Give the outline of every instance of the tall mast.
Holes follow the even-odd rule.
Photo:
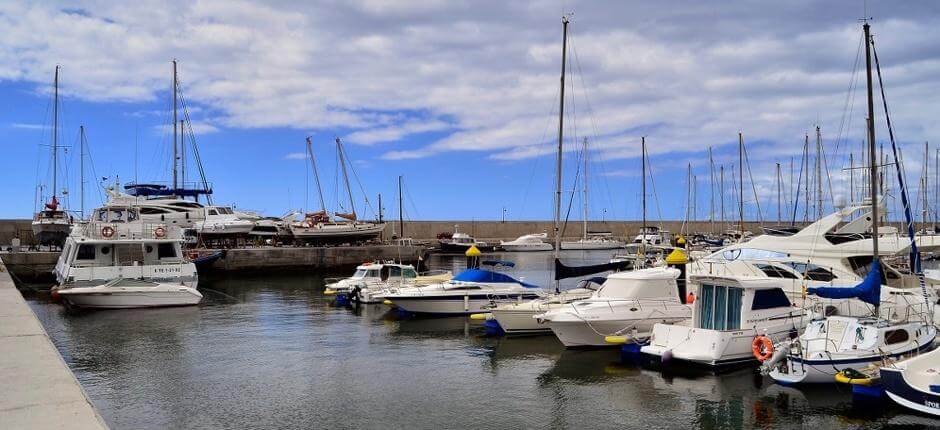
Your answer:
[[[320,205],[320,209],[322,212],[326,212],[325,204],[322,190],[318,173],[315,160],[314,154],[312,150],[312,141],[310,135],[306,139],[306,147],[309,158],[311,163],[313,175],[315,179]]]
[[[720,205],[720,220],[723,228],[724,228],[725,216],[725,211],[724,180],[724,167],[722,164],[719,169],[720,173],[719,195]]]
[[[712,148],[710,145],[708,149],[709,159],[710,187],[709,192],[710,201],[709,214],[709,224],[714,232],[714,216],[715,210],[714,193],[715,183],[714,170],[714,166],[712,154]]]
[[[641,190],[642,210],[641,239],[641,250],[645,251],[646,239],[647,206],[646,195],[646,154],[645,135],[641,139],[641,170],[642,182]]]
[[[873,261],[879,261],[879,255],[878,242],[879,236],[878,230],[879,216],[879,205],[877,197],[879,187],[878,170],[877,172],[879,158],[876,153],[875,144],[876,146],[874,120],[873,89],[872,72],[870,27],[867,20],[863,25],[866,48],[867,103],[868,113],[868,132],[869,148],[870,170],[870,196],[872,207],[872,228],[873,250]]]
[[[174,58],[172,62],[173,68],[173,81],[172,85],[173,101],[173,123],[174,128],[178,121],[177,114],[177,107],[178,103],[177,98],[178,85],[177,78],[177,62]],[[173,189],[175,194],[178,188],[177,165],[178,160],[177,147],[177,136],[174,129],[173,135],[173,152],[172,173]]]
[[[84,126],[80,124],[80,201],[80,217],[84,220],[84,205],[85,201],[84,186],[84,163],[85,143],[85,139]]]
[[[922,184],[923,202],[922,221],[924,230],[925,234],[927,229],[928,207],[928,172],[929,143],[925,141],[924,172]]]
[[[940,205],[940,148],[935,149],[935,150],[935,168],[934,173],[935,177],[934,196],[934,205]],[[938,213],[940,213],[940,207],[935,207],[934,212],[934,227],[936,231],[936,225],[938,221]]]
[[[179,143],[180,155],[180,160],[181,184],[185,189],[186,185],[186,168],[185,133],[184,120],[179,120],[179,135],[180,139]]]
[[[849,154],[850,162],[850,166],[849,173],[850,171],[849,188],[849,204],[854,203],[854,162],[854,155],[851,151]]]
[[[777,224],[780,225],[782,220],[782,215],[781,217],[782,209],[782,183],[781,166],[779,162],[776,165],[776,171],[777,193]]]
[[[808,134],[805,135],[804,152],[804,163],[806,175],[806,179],[804,187],[805,200],[804,217],[804,222],[807,222],[809,218],[810,199],[810,195],[809,166],[809,156],[810,158],[809,147]]]
[[[744,208],[743,197],[744,193],[743,178],[743,171],[744,161],[743,150],[744,146],[743,139],[743,134],[739,132],[739,194],[739,209],[740,231],[741,237],[743,240],[744,232]]]
[[[560,87],[559,113],[558,134],[558,145],[556,159],[556,184],[555,197],[554,220],[554,257],[557,261],[559,257],[560,243],[560,210],[562,194],[562,169],[563,141],[565,80],[566,64],[567,38],[567,27],[569,22],[567,16],[562,16],[563,30],[563,36]],[[556,280],[556,290],[559,288]]]
[[[583,183],[583,238],[587,240],[588,232],[588,215],[589,211],[588,198],[588,175],[587,177],[588,169],[588,141],[586,137],[583,140],[583,152],[582,156],[583,160],[583,175],[582,173]]]
[[[351,207],[353,216],[356,217],[356,211],[353,197],[348,177],[347,171],[346,160],[343,147],[340,138],[336,137],[335,141],[337,146],[338,155],[339,155],[345,184]]]
[[[57,192],[57,157],[58,147],[57,143],[58,115],[58,78],[60,66],[57,65],[55,69],[54,84],[54,94],[53,117],[52,144],[53,160],[52,203],[55,204]]]
[[[399,174],[398,181],[399,207],[399,222],[400,238],[405,238],[404,233],[403,210],[403,200],[402,185],[403,177]]]
[[[816,166],[816,182],[817,194],[816,217],[818,219],[822,217],[823,209],[822,172],[822,148],[820,127],[816,125],[816,158],[815,162]]]

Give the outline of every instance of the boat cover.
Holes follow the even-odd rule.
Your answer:
[[[480,269],[467,269],[452,278],[452,281],[487,283],[517,283],[527,288],[540,288],[540,287],[520,281],[506,274]]]
[[[882,282],[882,276],[881,272],[880,261],[875,260],[867,276],[861,283],[854,287],[812,287],[807,289],[808,293],[824,298],[838,299],[845,298],[857,298],[867,303],[877,306],[880,304],[880,293]]]
[[[555,259],[555,280],[558,280],[575,277],[579,277],[602,272],[609,271],[625,270],[632,266],[632,262],[624,261],[586,266],[565,266],[559,259]]]

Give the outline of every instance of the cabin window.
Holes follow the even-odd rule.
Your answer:
[[[417,275],[414,269],[409,268],[405,268],[402,272],[404,278],[415,278],[418,276]]]
[[[724,259],[728,261],[732,261],[740,259],[747,260],[768,260],[786,258],[787,254],[781,252],[750,248],[738,248],[736,249],[726,250],[721,254]]]
[[[700,297],[696,299],[699,304],[699,326],[704,329],[723,330],[736,330],[740,328],[740,317],[743,292],[741,288],[713,285],[702,285],[700,291]]]
[[[367,274],[367,270],[363,269],[357,269],[353,276],[351,277],[356,278],[362,278],[366,276]]]
[[[455,290],[478,290],[482,289],[478,286],[472,286],[468,285],[466,286],[460,286],[452,288],[450,289]]]
[[[170,211],[164,209],[149,207],[141,207],[140,210],[140,214],[145,215],[156,215],[170,213]]]
[[[171,243],[159,243],[158,246],[158,258],[162,259],[165,258],[174,258],[178,257],[175,246]]]
[[[785,269],[771,265],[767,264],[758,264],[757,267],[762,271],[769,277],[791,279],[797,279],[797,276],[790,272]]]
[[[375,278],[379,278],[380,276],[380,271],[377,269],[369,269],[366,275],[368,277]]]
[[[885,332],[885,344],[889,345],[901,343],[905,342],[909,340],[909,334],[907,330],[901,329],[896,330],[890,330]]]
[[[400,277],[402,276],[401,269],[400,267],[396,266],[389,266],[389,277]]]
[[[805,279],[816,281],[829,282],[836,278],[837,278],[832,272],[817,265],[801,263],[795,263],[791,262],[786,264],[788,265],[798,272],[804,275]]]
[[[83,244],[79,246],[76,257],[76,260],[95,260],[96,256],[95,249],[94,245]]]
[[[209,215],[218,215],[218,212],[214,209],[210,209],[208,212]]]
[[[790,307],[790,302],[785,293],[782,289],[776,288],[774,289],[756,290],[751,309],[754,310],[759,310],[783,307]]]

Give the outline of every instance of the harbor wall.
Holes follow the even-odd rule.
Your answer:
[[[222,270],[226,271],[279,269],[329,270],[351,268],[366,261],[385,260],[393,260],[416,264],[426,249],[416,246],[364,245],[362,246],[325,247],[274,247],[227,249],[224,257],[211,265],[211,270]]]
[[[10,274],[0,261],[0,384],[4,392],[0,399],[0,427],[12,429],[106,429],[107,426],[90,401],[86,394],[54,345],[38,319],[15,286]]]
[[[440,233],[454,231],[454,226],[458,224],[460,232],[466,232],[482,240],[511,240],[525,234],[545,232],[551,233],[553,226],[552,221],[483,221],[460,220],[456,221],[405,221],[405,236],[420,240],[433,240]],[[13,237],[19,236],[23,246],[30,246],[34,244],[29,220],[0,220],[0,246],[8,246]],[[637,233],[642,223],[638,221],[593,221],[588,223],[588,229],[592,231],[611,231],[615,236],[633,238]],[[722,231],[728,228],[736,228],[736,225],[726,224],[723,228],[717,223],[712,224],[707,221],[690,222],[686,231],[697,232],[707,232]],[[649,221],[650,226],[659,226],[673,233],[681,232],[684,221],[667,221],[659,222]],[[564,238],[576,238],[581,236],[582,224],[578,221],[569,221],[564,231]],[[388,219],[384,237],[389,238],[399,230],[397,221]],[[747,221],[744,228],[756,233],[760,231],[761,222]]]

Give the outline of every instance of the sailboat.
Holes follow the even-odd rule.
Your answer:
[[[35,215],[31,225],[32,231],[39,245],[59,246],[63,245],[72,227],[72,217],[60,208],[61,204],[58,199],[58,116],[59,110],[58,91],[59,65],[55,69],[53,99],[52,150],[52,174],[51,197]]]
[[[337,136],[335,140],[345,186],[349,200],[351,212],[347,213],[335,212],[334,216],[343,220],[335,220],[327,211],[314,156],[311,137],[306,137],[306,144],[307,153],[310,160],[313,174],[317,187],[320,205],[320,209],[315,212],[306,213],[302,221],[290,224],[290,230],[296,240],[301,241],[323,243],[329,242],[338,243],[361,241],[375,238],[381,235],[385,228],[385,223],[379,222],[368,222],[359,220],[357,214],[347,171],[347,161],[341,141]]]
[[[914,236],[913,220],[902,173],[899,166],[898,179],[911,241],[910,256],[912,269],[919,277],[923,297],[912,294],[900,297],[896,294],[882,294],[882,263],[879,251],[879,204],[872,204],[872,259],[868,274],[863,282],[853,287],[816,287],[807,289],[808,294],[830,299],[857,298],[873,306],[871,315],[859,317],[841,316],[830,316],[812,321],[803,334],[795,339],[781,342],[775,345],[765,338],[757,337],[754,341],[754,354],[764,362],[762,370],[780,384],[815,383],[830,383],[841,380],[851,382],[864,369],[896,359],[932,349],[937,336],[937,329],[932,322],[931,303],[920,266],[920,258]],[[863,25],[866,48],[866,60],[868,111],[867,133],[870,158],[870,200],[878,203],[879,181],[875,137],[872,71],[872,54],[874,50],[869,24],[866,20]],[[896,308],[886,315],[881,312],[880,305],[885,296],[909,301],[902,314]],[[898,156],[889,117],[887,122],[896,161]],[[859,379],[871,380],[875,375],[869,374]],[[882,84],[882,98],[884,101],[884,89]]]
[[[582,216],[582,237],[576,241],[563,241],[561,244],[561,249],[566,250],[606,250],[623,248],[624,244],[612,237],[612,233],[608,231],[600,232],[593,232],[588,229],[589,208],[588,201],[588,140],[584,137],[582,147],[582,154],[583,166],[582,179],[583,183],[582,194],[583,211]]]

